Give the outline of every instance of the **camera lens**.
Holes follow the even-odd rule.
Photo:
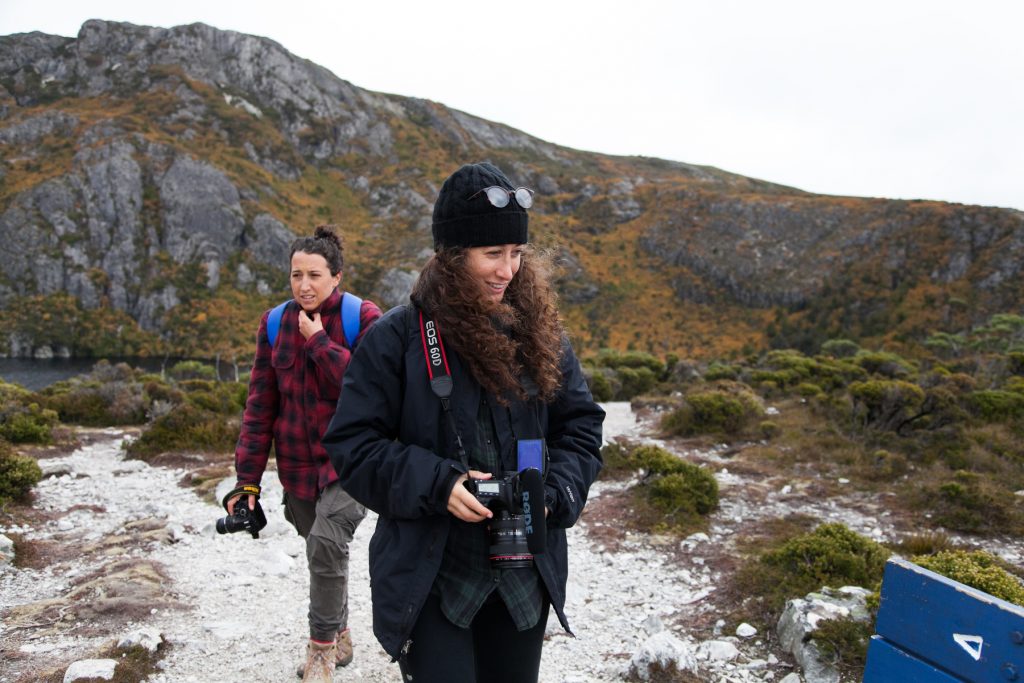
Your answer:
[[[246,529],[248,525],[249,511],[243,505],[236,509],[235,514],[224,517],[216,521],[216,529],[219,534],[235,533]]]
[[[489,527],[489,539],[490,543],[489,558],[494,567],[503,569],[522,568],[527,568],[533,565],[533,556],[529,551],[525,531],[525,525],[523,517],[519,515],[511,515],[506,511],[502,510],[491,521]]]

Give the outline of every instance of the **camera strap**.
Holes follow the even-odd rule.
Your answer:
[[[457,451],[460,461],[468,471],[468,459],[460,433],[451,410],[450,399],[453,388],[453,384],[447,359],[439,329],[433,320],[425,317],[420,309],[419,320],[425,357],[431,389],[436,396],[440,399],[443,411],[447,417],[456,441]]]

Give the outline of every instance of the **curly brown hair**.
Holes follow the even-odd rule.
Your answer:
[[[528,396],[520,377],[526,372],[537,387],[539,399],[550,402],[560,387],[563,328],[556,304],[556,296],[549,282],[550,262],[547,257],[528,248],[524,252],[519,270],[508,285],[502,302],[497,304],[481,296],[478,283],[472,279],[466,267],[466,248],[450,247],[436,252],[422,270],[411,295],[412,302],[432,316],[442,334],[445,345],[456,352],[480,385],[504,404],[509,394],[525,400]]]
[[[317,254],[323,256],[328,266],[332,276],[337,275],[343,269],[343,246],[341,237],[338,233],[338,226],[334,224],[324,224],[316,227],[314,235],[297,238],[291,245],[289,256],[289,265],[295,253],[299,251],[310,254]]]

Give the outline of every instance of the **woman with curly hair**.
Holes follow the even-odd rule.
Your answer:
[[[421,273],[408,304],[389,311],[368,334],[345,376],[341,403],[323,441],[345,490],[380,516],[369,548],[375,634],[387,653],[399,661],[404,681],[429,682],[536,682],[549,607],[568,631],[564,610],[567,558],[565,530],[581,515],[589,487],[599,471],[603,411],[593,400],[560,322],[544,259],[527,245],[531,190],[515,187],[495,165],[481,163],[463,166],[445,181],[435,202],[433,218],[434,254]]]

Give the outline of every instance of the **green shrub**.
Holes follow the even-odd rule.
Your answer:
[[[176,407],[169,413],[158,418],[144,430],[138,439],[129,444],[127,451],[130,456],[143,459],[167,452],[187,450],[194,450],[208,452],[228,452],[233,450],[239,434],[238,424],[231,424],[224,415],[203,410],[193,405],[187,403]]]
[[[713,474],[705,468],[686,461],[659,446],[647,444],[631,448],[618,443],[605,445],[601,450],[604,461],[602,476],[619,476],[640,471],[643,475],[639,483],[631,489],[629,494],[633,502],[627,522],[645,531],[666,531],[674,533],[689,533],[704,525],[703,517],[718,507],[718,486]]]
[[[718,504],[718,489],[717,482],[709,471],[699,466],[684,462],[683,471],[662,476],[652,482],[649,495],[655,506],[667,515],[676,515],[681,512],[706,515],[716,509]]]
[[[820,352],[825,355],[835,358],[850,358],[855,356],[860,350],[860,346],[853,341],[846,339],[829,340],[823,343],[820,348]]]
[[[775,370],[790,370],[795,378],[809,378],[814,376],[817,364],[815,360],[804,355],[800,351],[789,349],[781,349],[768,352],[760,364]]]
[[[1015,498],[1010,491],[1002,489],[998,484],[973,472],[957,471],[950,480],[925,490],[925,504],[933,510],[933,518],[936,523],[950,529],[971,532],[1018,532],[1021,527],[1021,514],[1016,508]]]
[[[626,473],[631,473],[634,469],[632,462],[629,457],[630,453],[628,449],[618,442],[612,442],[601,447],[601,453],[603,465],[599,476],[608,476],[612,477]]]
[[[872,623],[854,619],[824,619],[818,622],[812,634],[813,639],[827,659],[831,661],[841,675],[850,676],[852,681],[861,679],[866,662],[868,645],[874,629]]]
[[[995,556],[983,551],[946,550],[932,555],[913,556],[912,561],[925,568],[1006,601],[1019,605],[1024,606],[1024,587],[1020,580],[999,566],[999,561]]]
[[[595,401],[603,402],[612,401],[614,393],[611,385],[607,378],[598,369],[590,372],[586,373],[589,388]]]
[[[5,411],[0,412],[0,437],[14,443],[48,443],[52,438],[52,429],[58,422],[57,412],[40,407],[38,404],[32,403],[20,410],[11,412]]]
[[[0,440],[0,506],[10,501],[16,501],[20,502],[26,500],[31,490],[42,477],[42,472],[36,460],[30,457],[17,454],[8,442]]]
[[[704,375],[704,379],[709,382],[723,379],[734,380],[738,378],[739,374],[739,370],[737,367],[727,364],[716,362],[711,363]]]
[[[178,385],[183,392],[186,401],[202,409],[223,414],[232,414],[243,410],[247,396],[247,388],[244,384],[233,382],[224,382],[196,379],[180,381]]]
[[[911,362],[893,353],[877,351],[866,351],[862,350],[852,359],[856,364],[871,374],[875,374],[894,379],[907,378],[914,374],[915,369]]]
[[[637,396],[651,391],[657,383],[657,374],[649,368],[641,366],[642,367],[620,367],[616,371],[621,386],[615,397],[616,400],[629,400]]]
[[[185,395],[183,391],[176,387],[162,380],[149,378],[144,384],[144,394],[149,403],[156,401],[162,401],[175,404],[179,404],[185,402]]]
[[[56,411],[62,422],[91,426],[106,426],[144,423],[147,403],[142,383],[137,376],[142,374],[123,363],[112,365],[105,359],[95,364],[89,373],[60,382],[44,389],[40,394],[47,407]]]
[[[651,371],[657,377],[662,375],[665,371],[665,364],[649,353],[634,351],[629,351],[624,353],[608,349],[603,349],[599,352],[595,362],[599,365],[615,369],[628,368],[645,368]]]
[[[1005,382],[1004,388],[1006,391],[1013,392],[1017,394],[1024,395],[1024,377],[1016,376],[1010,378]]]
[[[802,595],[826,586],[858,585],[873,588],[880,583],[885,563],[890,553],[881,545],[856,533],[840,523],[821,524],[812,532],[792,538],[777,549],[766,552],[760,560],[765,565],[783,570],[793,588],[788,592],[793,595]]]
[[[706,391],[692,393],[686,396],[683,406],[665,415],[660,422],[661,430],[670,435],[692,436],[698,434],[718,434],[735,435],[741,432],[751,420],[762,415],[763,410],[753,395],[713,389]]]
[[[892,481],[907,473],[909,467],[906,456],[899,453],[893,453],[884,449],[878,449],[864,459],[863,473],[869,479],[877,481]]]
[[[761,622],[766,626],[774,626],[787,600],[804,596],[825,586],[836,587],[847,585],[858,585],[877,590],[880,585],[885,562],[889,554],[888,550],[874,542],[857,534],[840,523],[821,524],[812,531],[788,537],[742,565],[734,575],[729,590],[745,602],[744,610],[747,616]]]
[[[660,446],[645,444],[634,448],[630,453],[629,457],[634,469],[643,469],[650,475],[663,475],[681,472],[685,461]]]
[[[983,390],[971,393],[967,398],[968,408],[973,415],[986,422],[995,422],[1009,420],[1024,417],[1024,395],[1012,391],[1000,390]]]
[[[186,361],[181,361],[172,366],[168,372],[169,376],[176,380],[202,379],[211,380],[216,380],[216,372],[215,368],[199,361],[190,360]]]
[[[759,423],[758,429],[761,435],[765,439],[771,439],[780,435],[782,431],[780,426],[776,423],[770,420],[766,420]]]
[[[824,393],[821,387],[816,384],[809,382],[801,382],[796,390],[801,397],[812,398],[823,394]]]
[[[52,427],[58,423],[58,415],[53,411],[41,406],[36,402],[38,397],[18,385],[0,381],[0,438],[13,443],[48,443],[51,439]]]
[[[770,384],[772,388],[784,388],[800,378],[797,375],[789,371],[780,371],[759,369],[750,372],[750,382],[754,385],[763,388]]]
[[[700,525],[701,516],[708,514],[718,507],[718,485],[712,473],[704,467],[685,461],[659,446],[643,445],[632,450],[628,458],[633,470],[643,470],[645,474],[636,490],[643,504],[653,510],[654,528],[667,530],[688,532]]]
[[[925,391],[917,385],[901,380],[869,380],[862,382],[855,382],[850,385],[849,390],[854,402],[854,416],[862,426],[887,431],[897,431],[914,414],[921,408],[925,398]]]

